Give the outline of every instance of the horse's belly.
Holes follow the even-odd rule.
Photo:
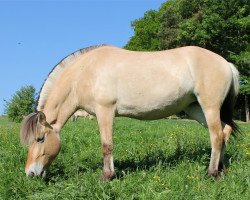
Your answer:
[[[118,101],[116,115],[119,116],[124,116],[134,118],[147,120],[151,120],[163,118],[177,113],[181,111],[192,102],[196,101],[195,96],[191,94],[186,94],[184,95],[183,95],[178,98],[173,97],[165,98],[160,98],[156,99],[152,98],[149,99],[144,97],[145,98],[139,98],[135,101],[131,100],[126,103],[121,101],[120,104]]]

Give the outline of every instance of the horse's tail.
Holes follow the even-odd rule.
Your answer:
[[[240,133],[242,132],[239,127],[233,120],[233,111],[234,107],[239,91],[239,73],[235,66],[231,63],[229,63],[229,65],[232,71],[232,76],[231,85],[227,95],[222,105],[221,112],[221,120],[232,127],[233,131],[232,135],[236,137],[236,133]]]

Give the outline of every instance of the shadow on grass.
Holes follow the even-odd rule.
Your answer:
[[[209,165],[211,148],[210,147],[202,148],[198,148],[194,151],[190,151],[189,149],[184,149],[180,147],[177,147],[173,155],[168,155],[161,150],[156,151],[141,158],[139,160],[132,157],[130,159],[122,160],[115,160],[114,164],[116,171],[116,179],[123,179],[125,175],[132,172],[141,171],[148,171],[152,169],[160,164],[162,168],[166,167],[170,167],[171,168],[176,166],[180,163],[185,160],[189,160],[191,163],[196,161],[206,166],[207,170]],[[54,170],[48,173],[48,175],[45,179],[46,182],[56,182],[58,179],[60,177],[66,180],[69,178],[65,171],[65,166],[57,162],[53,167]],[[77,173],[85,173],[90,170],[94,171],[97,170],[102,170],[103,162],[93,162],[87,158],[83,162],[76,166]],[[228,159],[234,155],[232,155],[225,153],[225,165],[228,169],[229,163]]]
[[[133,172],[145,170],[147,171],[152,169],[160,164],[163,168],[165,167],[169,167],[171,168],[177,166],[180,162],[184,160],[195,161],[203,162],[204,155],[210,155],[210,148],[201,149],[195,150],[197,151],[190,152],[187,150],[181,148],[177,148],[174,154],[168,156],[163,151],[159,150],[156,152],[149,154],[138,161],[132,158],[128,160],[116,161],[115,162],[116,174],[116,178],[121,179],[122,179],[127,172]],[[204,164],[208,166],[209,162],[209,159],[206,159]]]
[[[87,158],[80,163],[78,164],[72,169],[72,167],[70,167],[72,170],[69,174],[69,169],[65,169],[68,168],[69,168],[69,165],[66,165],[57,161],[55,164],[52,165],[48,171],[47,175],[44,179],[44,180],[47,184],[51,183],[55,183],[60,179],[66,180],[70,178],[76,174],[83,174],[90,170],[93,170],[102,169],[102,163],[100,162],[93,162]]]
[[[68,179],[68,177],[65,173],[65,167],[64,165],[57,162],[57,163],[54,164],[53,167],[50,167],[54,170],[49,170],[47,173],[46,178],[45,176],[44,181],[47,183],[45,184],[54,183],[58,180],[59,177],[64,177],[64,179]]]
[[[197,161],[203,165],[205,165],[207,170],[209,165],[211,148],[209,147],[205,148],[199,149],[190,153],[188,150],[177,148],[175,152],[175,153],[169,156],[161,150],[158,151],[148,155],[138,161],[132,158],[127,160],[115,161],[116,174],[116,178],[119,179],[123,179],[125,175],[129,172],[143,171],[148,171],[159,165],[164,168],[165,167],[171,167],[169,168],[175,167],[184,160],[188,160],[191,162]],[[232,155],[226,153],[225,156],[225,165],[226,169],[230,166],[228,158],[232,157]]]

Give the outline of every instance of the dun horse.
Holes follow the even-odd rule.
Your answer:
[[[27,116],[23,121],[20,133],[21,143],[28,145],[28,156],[25,171],[28,176],[45,176],[45,172],[60,150],[60,131],[70,116],[78,109],[82,109],[97,117],[100,134],[103,157],[103,176],[104,180],[110,180],[115,174],[112,154],[113,146],[112,134],[113,130],[113,121],[115,116],[122,116],[144,120],[154,120],[164,118],[184,110],[189,116],[208,128],[211,142],[211,158],[208,171],[208,175],[216,177],[219,170],[223,170],[223,161],[225,146],[232,132],[237,129],[232,119],[233,106],[239,89],[238,72],[235,67],[220,56],[212,52],[202,48],[192,46],[157,52],[134,52],[107,45],[101,45],[82,49],[68,56],[55,66],[42,86],[38,100],[35,112]]]
[[[93,116],[91,115],[85,111],[80,109],[81,110],[77,110],[72,116],[72,121],[76,121],[78,118],[79,117],[83,117],[85,120],[85,118],[89,119],[93,119]]]

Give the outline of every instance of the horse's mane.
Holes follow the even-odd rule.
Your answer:
[[[98,45],[92,46],[85,48],[83,48],[79,50],[74,52],[67,56],[58,63],[50,72],[47,78],[44,82],[41,88],[37,99],[35,108],[35,112],[40,111],[43,109],[45,103],[53,84],[57,78],[65,68],[66,68],[71,65],[70,64],[81,56],[81,55],[86,53],[94,49],[107,45],[103,44],[102,45]]]

